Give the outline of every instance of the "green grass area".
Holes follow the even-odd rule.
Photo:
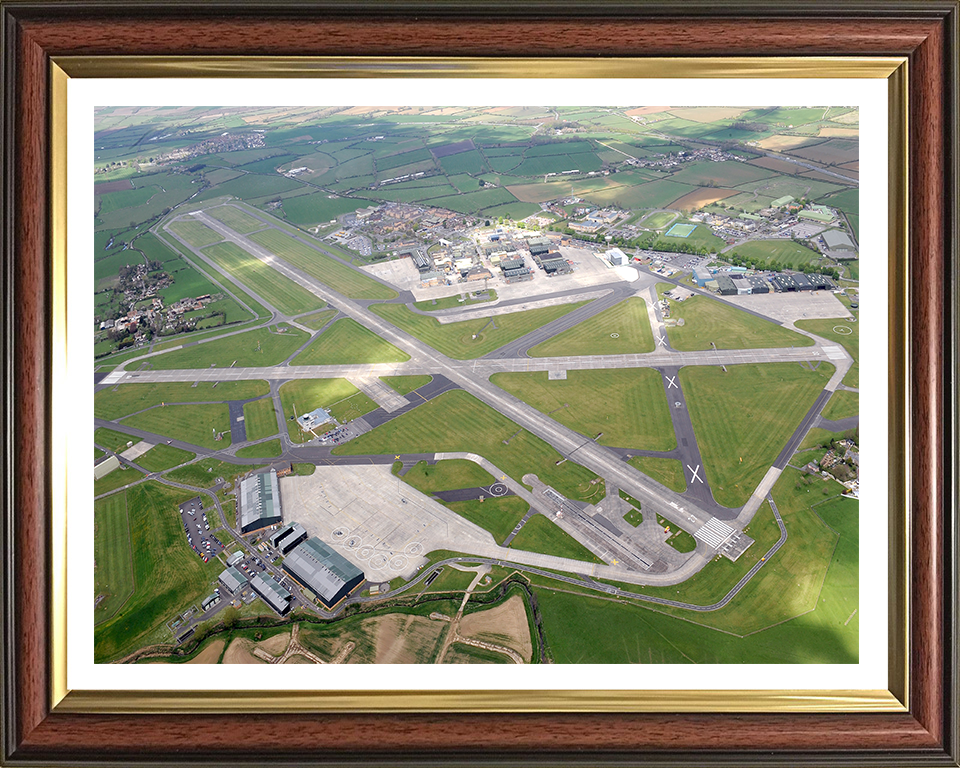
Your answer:
[[[491,288],[485,291],[477,291],[476,293],[481,294],[482,298],[475,297],[473,291],[465,291],[461,294],[430,300],[419,301],[414,303],[415,308],[424,311],[437,311],[460,307],[464,307],[476,304],[489,302],[497,299],[497,292]]]
[[[253,441],[278,434],[278,429],[276,416],[272,397],[268,397],[247,403],[243,407],[246,440]]]
[[[269,250],[280,258],[299,268],[325,285],[348,298],[384,300],[395,298],[398,294],[394,290],[339,262],[316,249],[276,229],[251,234],[251,239]]]
[[[145,203],[160,190],[154,185],[137,189],[123,190],[99,195],[99,211],[100,215],[125,208],[139,206]]]
[[[236,477],[259,468],[259,466],[239,465],[211,458],[206,458],[184,467],[173,470],[167,475],[168,479],[187,485],[203,488],[208,488],[216,484],[217,480],[222,477],[228,483],[233,483]]]
[[[232,242],[224,242],[203,249],[203,253],[215,263],[286,315],[293,316],[321,308],[326,302]]]
[[[666,543],[681,553],[693,552],[696,548],[696,541],[692,535],[674,523],[668,520],[659,514],[657,514],[657,521],[662,528],[669,533]]]
[[[236,207],[228,205],[224,205],[206,210],[205,213],[221,222],[234,231],[241,234],[248,234],[263,228],[268,225]]]
[[[241,448],[236,451],[237,458],[272,458],[282,456],[282,448],[280,439],[274,439]]]
[[[705,161],[684,164],[680,171],[671,175],[671,180],[701,186],[732,187],[776,175],[774,171],[735,161],[711,162]]]
[[[263,396],[269,392],[269,385],[261,380],[231,382],[202,382],[194,386],[189,383],[145,383],[119,384],[115,389],[103,389],[95,394],[95,417],[114,420],[128,414],[165,403],[204,402],[221,402],[229,400],[242,400]],[[109,448],[110,444],[97,439],[99,429],[94,439]],[[124,437],[128,440],[138,438]]]
[[[651,229],[662,229],[678,218],[678,214],[669,212],[657,212],[652,214],[642,221],[641,226]]]
[[[208,403],[204,404],[175,404],[153,408],[126,418],[121,423],[129,426],[203,447],[213,449],[230,447],[231,437],[228,405],[221,403]],[[218,441],[214,438],[216,433],[222,434],[222,439]]]
[[[171,222],[168,226],[169,230],[174,233],[190,245],[198,248],[210,245],[223,239],[220,234],[211,229],[199,221],[192,219]]]
[[[687,487],[682,465],[680,460],[655,457],[635,456],[629,459],[628,463],[639,471],[677,493],[684,493]]]
[[[727,366],[726,372],[716,367],[685,367],[679,372],[705,469],[715,500],[723,506],[738,507],[746,502],[835,370],[833,366],[825,363],[814,371],[793,363],[775,363]]]
[[[645,301],[638,297],[632,297],[529,349],[530,356],[541,357],[644,353],[654,351],[654,342]]]
[[[136,587],[133,569],[133,557],[126,499],[126,493],[117,493],[94,502],[94,551],[95,561],[94,572],[96,604],[94,614],[94,623],[98,624],[114,615],[133,593]]]
[[[287,198],[283,201],[282,210],[287,220],[297,225],[308,226],[329,222],[346,213],[350,213],[358,209],[366,207],[373,201],[367,199],[351,197],[337,197],[331,198],[328,192],[317,192],[317,193]]]
[[[820,254],[791,240],[756,240],[740,244],[724,255],[730,256],[735,253],[745,259],[747,263],[763,268],[776,264],[781,268],[799,269],[804,265],[818,262],[822,258]]]
[[[624,520],[632,526],[635,527],[639,526],[643,520],[643,515],[640,509],[634,508],[627,512],[623,517]]]
[[[171,640],[164,624],[178,613],[210,592],[222,564],[215,560],[205,563],[191,550],[184,535],[177,506],[193,496],[192,491],[166,487],[151,480],[125,492],[129,524],[128,533],[124,529],[118,513],[113,515],[111,521],[116,527],[110,532],[105,527],[102,533],[109,538],[105,547],[116,549],[114,556],[118,560],[132,555],[134,593],[120,607],[116,614],[97,625],[94,632],[94,661],[98,663],[113,661],[148,643]],[[129,534],[127,549],[115,543]]]
[[[338,312],[334,309],[327,309],[302,317],[297,318],[297,323],[305,326],[314,330],[318,330],[328,323]]]
[[[495,479],[485,470],[477,464],[465,459],[440,460],[431,466],[425,461],[420,461],[401,476],[403,481],[423,492],[428,494],[432,492],[491,485]]]
[[[796,327],[813,333],[832,342],[842,345],[855,361],[844,377],[841,383],[854,388],[859,388],[859,323],[840,318],[836,319],[795,320]],[[859,320],[859,310],[851,310],[851,314]]]
[[[663,208],[673,201],[696,189],[694,186],[673,181],[669,179],[663,179],[642,184],[609,188],[584,193],[580,196],[599,206],[613,205],[630,210],[645,208]]]
[[[511,658],[506,655],[487,648],[470,645],[464,643],[454,642],[448,648],[441,662],[443,664],[512,664]]]
[[[94,442],[116,453],[122,452],[128,447],[128,443],[133,444],[139,442],[140,438],[130,435],[105,428],[97,428],[94,433]]]
[[[831,440],[838,440],[844,438],[852,439],[855,442],[859,442],[859,429],[855,428],[841,432],[833,433],[827,430],[818,428],[812,428],[806,435],[802,441],[798,449],[799,451],[823,448],[824,449],[829,447]]]
[[[680,302],[671,301],[671,319],[684,319],[684,325],[668,326],[667,331],[672,346],[679,351],[710,350],[714,345],[719,349],[742,349],[784,347],[804,347],[814,345],[813,340],[796,332],[749,314],[721,301],[697,295]]]
[[[144,474],[131,467],[121,464],[121,466],[100,479],[95,480],[94,485],[94,496],[99,496],[121,488],[143,478]]]
[[[307,333],[285,325],[261,328],[169,352],[149,359],[153,369],[195,369],[215,367],[229,368],[235,365],[239,367],[272,367],[284,361],[310,338]],[[278,332],[281,327],[286,330]]]
[[[373,312],[433,347],[443,354],[456,359],[476,359],[572,311],[587,302],[560,305],[447,324],[442,324],[435,318],[416,314],[403,304],[377,304],[370,307]]]
[[[292,365],[319,365],[364,364],[403,362],[410,359],[409,355],[383,339],[351,318],[343,318],[336,321],[296,357],[292,361]]]
[[[409,376],[385,376],[379,377],[381,380],[401,395],[406,395],[427,384],[434,378],[430,375],[411,375]]]
[[[509,548],[574,559],[591,563],[604,563],[575,539],[560,528],[548,518],[539,514],[530,518],[510,543]]]
[[[838,420],[859,414],[859,394],[855,392],[840,390],[835,392],[828,402],[825,406],[821,414],[824,419],[831,420]]]
[[[650,450],[671,450],[676,447],[676,439],[660,374],[652,369],[623,369],[570,370],[566,380],[548,380],[548,372],[498,373],[490,377],[491,382],[504,389],[556,421],[604,445],[616,447]]]
[[[449,509],[467,520],[490,532],[499,546],[506,538],[529,510],[529,505],[524,500],[517,496],[506,496],[504,497],[487,497],[482,501],[475,499],[449,503],[445,504]]]
[[[306,442],[314,438],[310,433],[303,433],[295,421],[295,414],[300,415],[320,407],[327,409],[337,420],[346,421],[348,416],[354,418],[376,408],[376,404],[345,379],[300,379],[287,382],[280,387],[279,392],[290,439],[295,443]]]
[[[156,445],[145,453],[135,460],[137,464],[150,472],[160,472],[193,460],[196,456],[194,453],[161,443]]]
[[[570,461],[557,466],[562,457],[549,445],[464,391],[456,390],[446,393],[333,450],[335,455],[469,451],[484,457],[517,479],[528,473],[536,474],[544,482],[570,498],[598,501],[604,496],[603,484],[593,473]]]

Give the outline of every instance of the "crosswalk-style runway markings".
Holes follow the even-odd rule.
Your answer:
[[[694,534],[695,537],[710,546],[716,548],[721,547],[730,537],[734,532],[733,528],[717,518],[711,518],[707,523],[699,528]]]

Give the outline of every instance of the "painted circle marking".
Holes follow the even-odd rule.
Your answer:
[[[834,326],[833,331],[839,335],[850,335],[854,332],[849,327],[843,326],[837,325],[839,326]]]
[[[492,496],[498,497],[506,495],[508,489],[506,485],[501,483],[497,483],[489,486],[489,491]]]
[[[404,550],[405,553],[412,556],[418,556],[423,554],[424,548],[423,544],[419,542],[414,542],[407,545]]]
[[[619,338],[619,333],[612,333],[611,332],[610,337],[615,339],[618,338]]]

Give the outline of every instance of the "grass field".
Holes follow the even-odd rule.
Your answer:
[[[100,479],[95,480],[94,485],[94,496],[99,496],[111,492],[142,479],[144,477],[143,473],[125,465],[121,464],[121,466]]]
[[[215,560],[205,563],[192,552],[183,533],[177,506],[194,495],[192,491],[170,488],[150,481],[125,492],[130,527],[125,530],[118,512],[102,518],[104,529],[97,532],[107,539],[103,549],[112,549],[111,557],[118,563],[132,555],[133,583],[136,589],[115,615],[96,626],[94,634],[94,662],[110,662],[146,644],[172,639],[163,624],[210,591],[223,564]],[[105,525],[109,519],[112,529]]]
[[[262,399],[246,403],[243,407],[246,440],[253,441],[278,434],[278,429],[276,415],[272,398],[267,397]]]
[[[841,390],[834,393],[822,411],[822,418],[830,420],[837,420],[856,415],[859,413],[859,393]]]
[[[665,542],[679,552],[684,553],[693,552],[696,548],[696,541],[692,535],[675,524],[658,514],[657,515],[657,521],[670,534]]]
[[[603,496],[603,485],[593,473],[578,465],[568,461],[558,467],[555,463],[562,458],[551,446],[462,390],[448,392],[333,450],[335,455],[470,451],[484,457],[517,479],[528,473],[537,474],[540,480],[572,499],[588,499],[599,501]]]
[[[642,226],[652,229],[660,229],[664,228],[676,219],[679,214],[667,212],[658,212],[652,214],[642,221]]]
[[[668,326],[667,331],[672,346],[679,351],[709,350],[714,345],[719,349],[744,349],[782,347],[806,347],[815,344],[812,339],[773,323],[741,311],[723,302],[697,295],[680,302],[671,301],[671,319],[683,318],[684,325]]]
[[[299,415],[320,407],[327,409],[337,418],[338,410],[333,407],[340,402],[348,406],[355,400],[365,396],[345,379],[300,379],[287,382],[280,387],[279,392],[290,439],[295,443],[306,442],[313,437],[308,433],[302,433],[296,422],[294,412]]]
[[[593,203],[603,206],[613,204],[626,209],[655,208],[667,207],[669,203],[693,191],[693,186],[676,182],[670,179],[663,179],[628,187],[617,187],[585,193],[581,196]]]
[[[539,514],[531,517],[510,543],[510,548],[574,559],[591,563],[604,563],[575,539],[560,528],[544,515]]]
[[[97,624],[114,615],[133,593],[136,587],[133,570],[133,557],[130,545],[130,531],[125,491],[94,501],[94,564],[95,597],[103,596],[96,605],[93,621]]]
[[[412,375],[408,376],[385,376],[379,377],[381,380],[401,395],[406,395],[427,384],[431,381],[433,377],[429,375]]]
[[[221,476],[227,484],[233,483],[236,477],[262,467],[235,464],[211,458],[206,458],[189,465],[171,471],[167,476],[170,480],[200,488],[208,488],[216,484]]]
[[[464,307],[476,304],[492,301],[497,298],[496,290],[490,289],[482,292],[485,298],[474,298],[471,291],[464,291],[465,296],[465,300],[461,301],[462,295],[458,294],[453,296],[430,300],[426,300],[414,303],[415,308],[424,311],[437,311],[460,307]]]
[[[859,333],[860,323],[841,319],[817,319],[813,320],[801,320],[795,321],[796,327],[809,331],[831,341],[842,345],[853,358],[854,363],[843,379],[841,383],[854,388],[859,388]],[[851,309],[851,314],[859,319],[859,312]]]
[[[679,460],[655,457],[635,456],[628,460],[629,464],[639,471],[677,493],[684,493],[687,488],[682,464]]]
[[[282,447],[279,439],[274,439],[259,443],[243,447],[236,451],[237,458],[274,458],[282,455]]]
[[[517,496],[508,496],[504,497],[486,497],[482,503],[479,499],[455,502],[445,504],[450,510],[471,522],[490,532],[498,545],[502,545],[504,540],[529,510],[529,506],[524,500]]]
[[[224,242],[203,249],[203,253],[215,263],[286,315],[293,316],[321,308],[326,302],[238,246],[230,242]]]
[[[378,363],[403,362],[410,359],[409,355],[383,339],[351,318],[343,318],[336,321],[296,357],[292,361],[293,365],[371,364]]]
[[[711,186],[732,187],[765,178],[775,175],[773,171],[734,161],[722,162],[697,162],[685,164],[681,170],[671,176],[671,181],[687,183],[697,186]]]
[[[796,243],[791,240],[757,240],[737,245],[731,252],[737,254],[758,267],[763,268],[775,262],[780,264],[784,267],[792,269],[799,269],[805,264],[817,263],[821,258],[820,254]]]
[[[191,452],[161,443],[156,445],[134,461],[150,472],[160,472],[190,461],[194,459],[196,455]]]
[[[206,210],[205,213],[221,222],[234,231],[241,234],[248,234],[268,226],[264,223],[236,207],[228,205],[224,205]]]
[[[169,230],[177,235],[190,245],[198,248],[210,245],[223,239],[219,234],[199,221],[192,219],[171,222],[168,226]]]
[[[278,230],[272,229],[251,235],[251,239],[263,246],[282,259],[301,269],[333,290],[349,298],[384,300],[395,298],[398,294],[394,290],[378,283],[362,273],[347,266]]]
[[[105,447],[114,452],[119,453],[127,449],[127,442],[134,444],[140,440],[138,438],[127,434],[104,428],[97,428],[94,433],[94,442]]]
[[[201,382],[195,387],[189,383],[151,383],[121,384],[115,389],[104,389],[95,394],[95,417],[114,420],[122,416],[163,403],[204,402],[220,402],[228,400],[242,400],[263,396],[269,392],[269,387],[265,381],[221,382],[217,383]],[[109,448],[110,444],[97,440]],[[128,440],[136,438],[124,437]]]
[[[572,311],[587,302],[560,305],[447,324],[441,324],[436,318],[415,314],[403,304],[379,304],[369,307],[373,312],[433,347],[443,354],[456,359],[476,359]]]
[[[231,439],[228,405],[221,403],[208,403],[206,404],[177,404],[153,408],[126,418],[121,423],[133,427],[200,446],[212,449],[230,447]],[[214,436],[214,432],[223,433],[222,440],[217,441]]]
[[[401,476],[404,482],[427,494],[437,491],[451,490],[491,485],[495,479],[485,470],[477,464],[465,459],[440,460],[431,466],[425,461],[420,461]]]
[[[285,325],[283,333],[276,332],[277,326],[266,328],[257,329],[169,352],[149,359],[152,366],[156,370],[173,369],[194,369],[215,367],[228,368],[235,364],[239,367],[272,367],[284,361],[310,338],[307,333]]]
[[[605,369],[601,370],[570,370],[566,380],[548,380],[547,372],[521,372],[499,373],[491,376],[490,381],[564,425],[603,445],[648,450],[671,450],[676,447],[676,440],[660,374],[653,369]]]
[[[334,309],[326,309],[306,316],[297,318],[298,323],[314,330],[318,330],[328,323],[338,312]]]
[[[824,364],[814,371],[789,363],[726,366],[728,371],[713,367],[685,367],[679,372],[706,472],[715,500],[723,506],[738,507],[746,502],[835,370],[832,365]],[[766,408],[757,404],[772,404]]]
[[[654,343],[645,300],[638,297],[632,297],[529,349],[531,357],[545,357],[642,353],[654,351]]]

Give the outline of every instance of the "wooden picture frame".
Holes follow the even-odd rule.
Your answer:
[[[374,4],[196,5],[160,1],[130,9],[106,2],[3,2],[3,273],[4,489],[3,738],[0,761],[17,765],[150,763],[154,762],[462,765],[531,764],[783,764],[958,765],[957,593],[956,334],[957,310],[957,2],[864,2],[837,8],[823,1],[794,6],[741,2],[721,10],[709,4],[594,4],[588,13],[557,2],[516,8],[497,3],[378,6]],[[49,204],[63,178],[52,170],[56,101],[53,63],[61,57],[82,57],[92,66],[110,56],[243,56],[517,57],[536,51],[537,57],[698,57],[709,67],[711,58],[782,56],[904,56],[909,74],[908,127],[908,283],[894,291],[908,322],[899,343],[907,359],[905,380],[891,383],[892,399],[908,398],[904,424],[891,426],[903,436],[900,463],[908,520],[907,632],[890,640],[908,681],[907,708],[886,712],[700,712],[694,707],[661,712],[546,711],[458,711],[455,695],[439,711],[335,712],[320,716],[302,711],[223,714],[196,696],[158,706],[155,714],[119,714],[58,705],[55,622],[50,594],[61,575],[53,570],[54,500],[51,360],[56,357],[52,250],[63,233],[62,212]]]

